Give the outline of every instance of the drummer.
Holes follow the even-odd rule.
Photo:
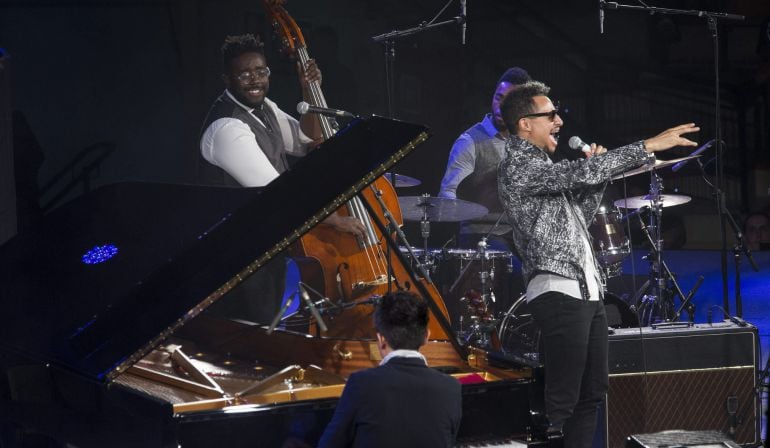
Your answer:
[[[450,152],[446,170],[441,183],[441,188],[438,196],[453,199],[462,199],[481,204],[489,209],[489,213],[481,218],[461,223],[458,241],[459,247],[476,249],[481,238],[488,235],[488,248],[503,251],[511,251],[513,246],[510,236],[511,228],[502,217],[502,222],[496,223],[503,213],[497,194],[497,166],[505,155],[505,142],[509,134],[500,112],[500,103],[506,94],[531,78],[525,69],[513,67],[506,70],[498,80],[492,98],[490,112],[486,114],[482,120],[463,132],[455,142]]]

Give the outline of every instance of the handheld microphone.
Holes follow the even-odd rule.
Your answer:
[[[591,147],[580,139],[580,137],[576,136],[572,136],[569,140],[568,144],[570,148],[576,150],[580,150],[587,153],[591,153]]]
[[[297,112],[303,115],[309,113],[314,113],[329,116],[336,117],[355,118],[356,116],[349,112],[342,110],[336,109],[317,106],[312,105],[304,101],[298,103],[296,108]]]
[[[709,148],[715,143],[715,139],[712,139],[696,150],[689,155],[692,156],[696,156],[707,150]],[[689,160],[689,159],[677,163],[671,167],[672,172],[675,172],[682,168]]]
[[[466,45],[466,30],[467,26],[466,9],[466,0],[460,0],[461,14],[460,16],[462,21],[461,26],[461,41],[462,45]]]

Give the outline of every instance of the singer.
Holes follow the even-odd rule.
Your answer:
[[[550,88],[538,81],[531,81],[510,92],[501,104],[502,117],[511,134],[507,144],[507,154],[498,169],[498,188],[501,202],[511,224],[514,244],[522,259],[529,311],[540,328],[545,370],[545,412],[548,422],[539,422],[549,437],[563,436],[566,448],[591,447],[596,424],[597,410],[608,389],[608,345],[607,320],[602,299],[604,293],[601,273],[593,253],[587,228],[597,209],[607,182],[613,175],[654,160],[653,153],[677,146],[696,146],[695,142],[681,136],[700,129],[691,123],[671,128],[654,137],[610,151],[594,144],[585,159],[553,163],[549,157],[555,151],[563,121],[548,96]]]
[[[270,72],[263,50],[263,43],[251,34],[227,37],[222,47],[224,92],[215,100],[204,121],[197,164],[196,183],[204,185],[217,185],[259,187],[266,185],[289,168],[288,156],[303,156],[321,141],[320,123],[315,115],[304,116],[298,121],[283,111],[267,97],[270,85]],[[268,324],[279,309],[283,293],[286,269],[284,257],[276,256],[268,264],[240,284],[225,297],[210,308],[212,313]],[[365,229],[358,219],[333,214],[322,223],[343,232],[362,235]],[[298,71],[304,98],[309,98],[308,83],[312,81],[321,82],[321,73],[315,61],[310,60],[305,71],[298,63]]]

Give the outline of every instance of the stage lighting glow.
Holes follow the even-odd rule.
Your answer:
[[[102,263],[112,258],[118,253],[118,249],[115,245],[107,244],[108,245],[96,246],[85,253],[81,258],[82,262],[89,265]]]

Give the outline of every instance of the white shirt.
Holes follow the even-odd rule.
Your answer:
[[[580,290],[580,285],[577,280],[568,278],[552,273],[541,273],[536,275],[532,278],[527,286],[526,296],[528,303],[540,295],[547,292],[560,292],[571,297],[578,299],[582,297]],[[589,296],[589,300],[594,301],[600,300],[600,282],[598,270],[596,268],[592,254],[592,249],[586,236],[580,232],[586,255],[583,267],[585,273]]]
[[[231,117],[219,118],[211,123],[205,131],[201,139],[200,148],[202,155],[206,161],[223,169],[239,183],[246,187],[258,187],[266,185],[281,174],[275,169],[259,146],[255,136],[247,124],[240,120]],[[265,98],[264,105],[271,108],[277,119],[286,152],[299,156],[306,154],[308,145],[314,141],[303,133],[298,120],[284,112],[271,99]],[[237,101],[228,90],[224,91],[238,106],[250,113],[254,110]]]

